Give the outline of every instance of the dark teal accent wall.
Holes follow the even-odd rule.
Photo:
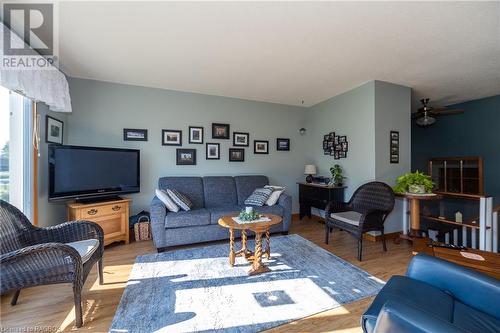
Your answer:
[[[440,117],[435,124],[427,128],[421,128],[412,123],[412,170],[422,170],[427,172],[427,160],[432,157],[457,156],[482,156],[484,160],[484,170],[485,190],[486,194],[494,196],[496,204],[500,203],[500,95],[466,102],[450,106],[452,108],[460,108],[465,110],[464,114]]]

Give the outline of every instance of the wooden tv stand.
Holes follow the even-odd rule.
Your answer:
[[[86,220],[94,222],[100,225],[104,232],[104,246],[114,242],[123,241],[127,244],[129,243],[129,206],[132,199],[119,199],[117,200],[89,203],[85,204],[81,203],[73,203],[67,204],[68,220]]]

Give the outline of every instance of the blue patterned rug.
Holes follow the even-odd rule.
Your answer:
[[[128,283],[110,328],[110,332],[212,332],[237,333],[257,332],[349,303],[378,293],[384,282],[297,235],[271,237],[271,259],[263,261],[273,271],[251,277],[247,275],[250,265],[244,258],[238,257],[235,266],[231,268],[228,263],[228,243],[162,253],[138,256],[131,272]],[[253,242],[248,243],[253,249]]]

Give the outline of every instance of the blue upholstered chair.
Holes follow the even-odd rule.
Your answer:
[[[361,318],[361,322],[364,332],[370,333],[439,332],[470,332],[487,333],[500,332],[500,281],[496,279],[444,260],[426,255],[420,254],[413,258],[409,266],[406,276],[393,276],[387,283]]]

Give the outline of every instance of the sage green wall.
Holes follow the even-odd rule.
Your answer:
[[[141,193],[129,195],[133,199],[132,214],[144,209],[148,210],[159,176],[192,175],[198,176],[217,175],[263,174],[269,176],[271,184],[287,185],[287,192],[293,196],[294,211],[298,211],[298,192],[296,182],[303,179],[305,137],[299,134],[298,129],[304,126],[304,120],[307,114],[304,108],[238,99],[172,91],[82,79],[68,78],[73,110],[67,117],[68,144],[128,148],[136,148],[141,150]],[[232,131],[250,132],[250,147],[245,148],[245,163],[228,162],[228,148],[232,146],[232,134],[230,140],[211,140],[211,122],[229,123]],[[161,145],[161,129],[177,129],[183,131],[183,148],[197,148],[197,166],[176,166],[175,155],[176,147]],[[188,126],[204,126],[204,141],[221,143],[221,160],[205,160],[205,145],[188,144]],[[148,128],[148,142],[123,141],[123,128]],[[257,155],[253,153],[253,143],[254,139],[269,140],[270,155]],[[278,137],[291,138],[291,152],[276,151],[276,141]]]

